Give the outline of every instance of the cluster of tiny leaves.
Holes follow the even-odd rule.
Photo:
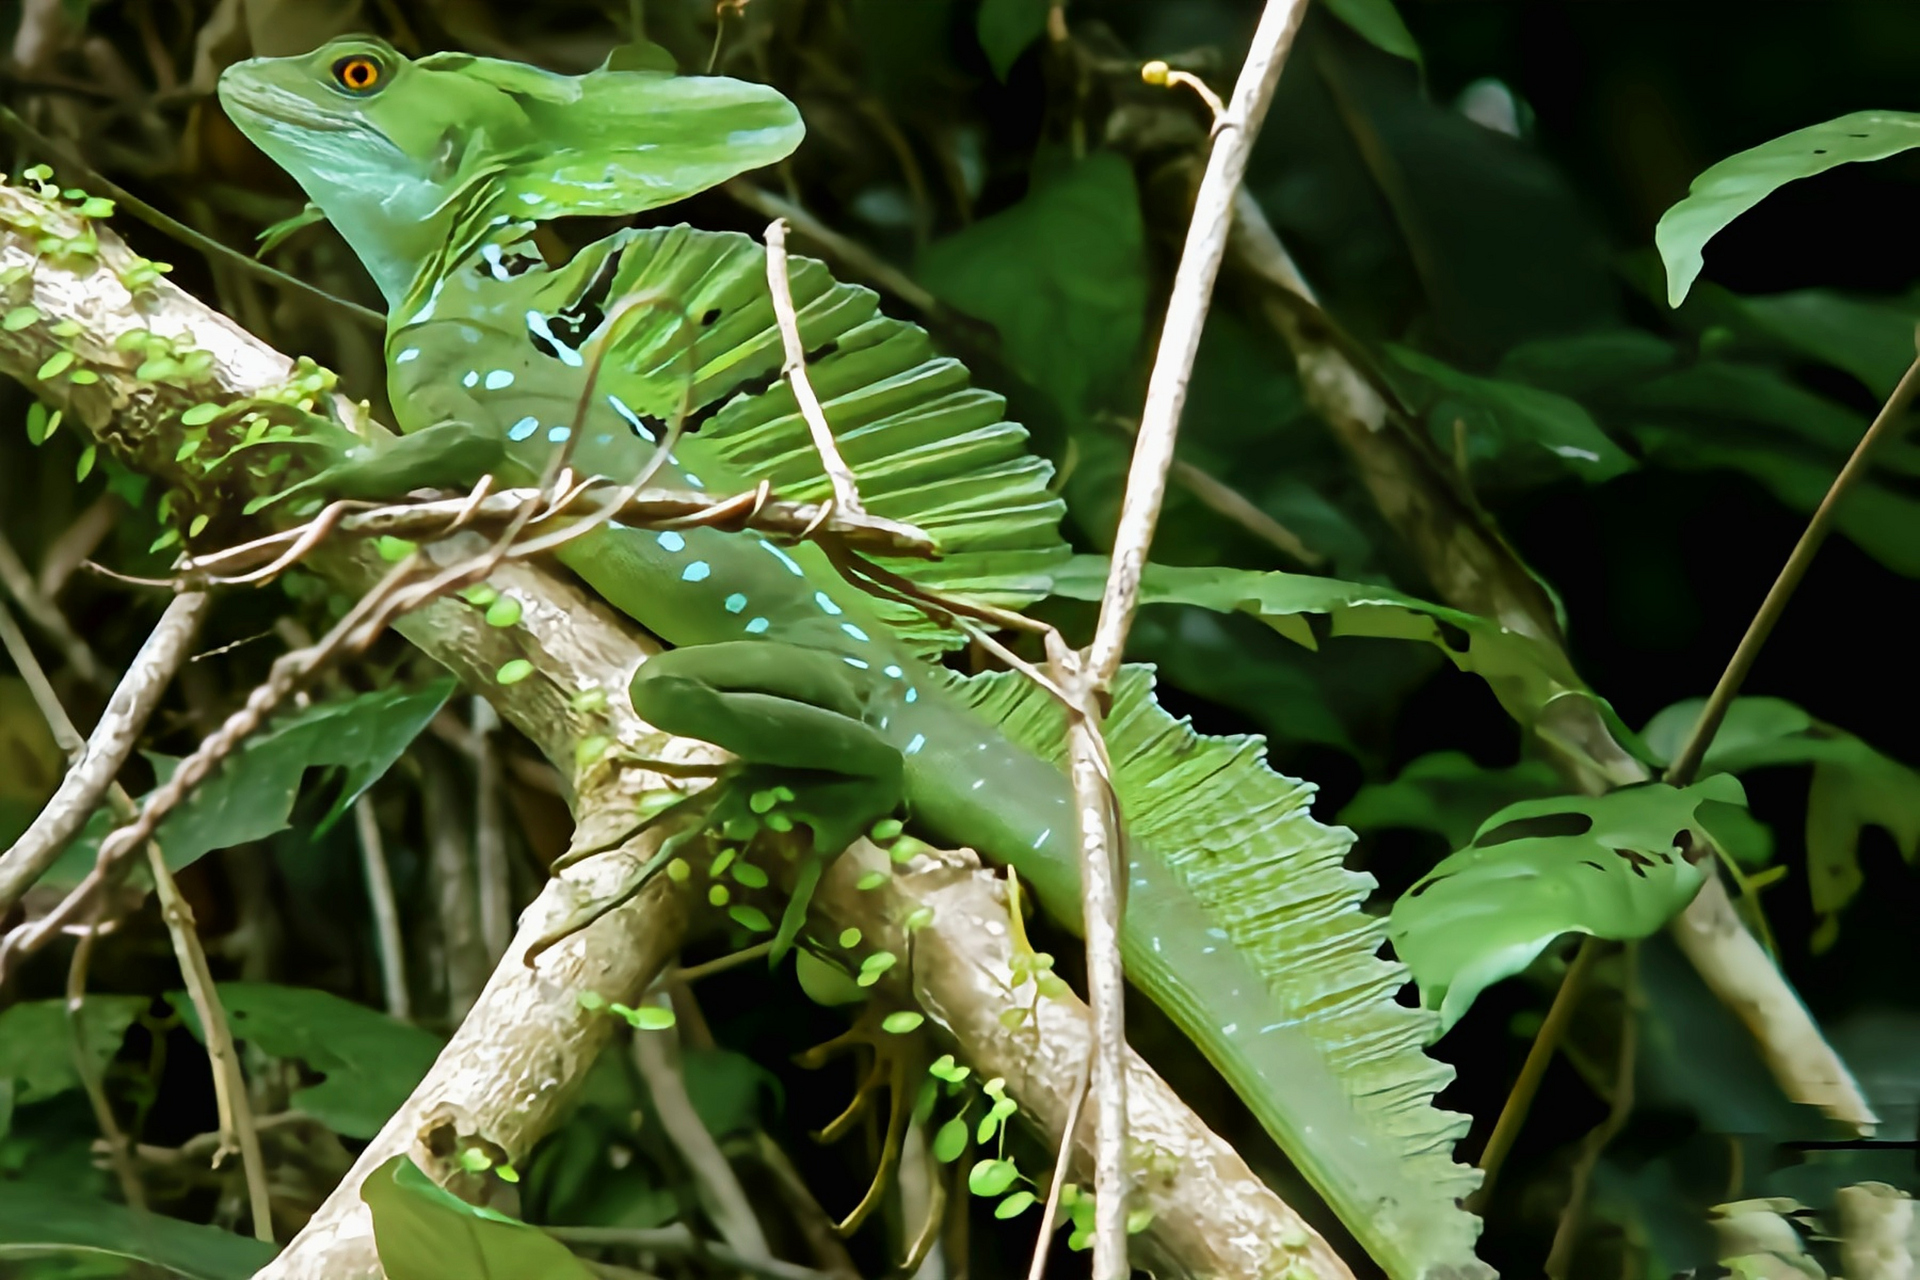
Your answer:
[[[968,1170],[967,1184],[971,1193],[985,1199],[998,1199],[994,1216],[1004,1221],[1020,1216],[1040,1200],[1039,1185],[1019,1168],[1005,1150],[1008,1122],[1019,1112],[1018,1104],[1006,1094],[1004,1077],[992,1077],[971,1088],[972,1071],[947,1053],[931,1064],[915,1110],[922,1124],[930,1118],[942,1095],[961,1098],[960,1109],[936,1129],[931,1148],[935,1159],[946,1165],[958,1161],[972,1148],[993,1147],[993,1155],[975,1160]],[[1063,1184],[1059,1201],[1070,1225],[1069,1247],[1077,1251],[1090,1248],[1094,1219],[1094,1196],[1074,1183]],[[1130,1234],[1144,1230],[1153,1219],[1150,1209],[1130,1212],[1126,1227]],[[977,1120],[971,1115],[981,1101],[988,1104]]]

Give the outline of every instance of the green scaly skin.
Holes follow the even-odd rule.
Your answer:
[[[684,403],[712,404],[743,384],[746,374],[700,364],[704,353],[736,350],[721,334],[706,344],[698,278],[685,277],[629,314],[576,419],[604,310],[631,299],[621,285],[629,250],[659,266],[686,230],[619,232],[548,268],[531,242],[534,221],[574,213],[634,213],[783,157],[799,141],[798,115],[771,89],[729,81],[603,72],[567,78],[515,65],[446,54],[411,63],[376,41],[338,41],[307,57],[242,63],[223,76],[220,96],[238,125],[303,184],[368,265],[389,300],[388,379],[400,426],[408,434],[451,423],[490,424],[504,435],[516,480],[540,474],[563,442],[576,471],[634,477]],[[604,598],[676,648],[646,663],[632,688],[636,710],[663,729],[715,742],[751,764],[832,770],[869,783],[862,823],[904,800],[914,831],[937,843],[970,847],[1019,871],[1051,914],[1071,926],[1079,919],[1073,799],[1065,773],[1018,746],[943,690],[945,679],[916,659],[817,549],[699,528],[657,533],[611,525],[566,545],[559,557]],[[1314,1152],[1319,1119],[1350,1113],[1341,1077],[1277,1011],[1260,975],[1163,860],[1134,843],[1122,943],[1130,978],[1176,1020],[1289,1152]],[[1303,1165],[1394,1275],[1418,1275],[1423,1259],[1460,1250],[1423,1247],[1423,1188],[1409,1186],[1392,1141],[1339,1124],[1340,1158]],[[698,434],[679,443],[662,479],[725,494],[752,488]],[[381,73],[373,92],[347,92],[337,73],[353,57],[374,59]],[[665,149],[653,173],[632,166],[656,142]]]

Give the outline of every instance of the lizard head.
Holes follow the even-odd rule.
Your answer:
[[[249,60],[228,68],[218,84],[222,105],[239,129],[293,177],[342,233],[392,304],[404,296],[421,267],[459,238],[507,217],[535,221],[573,215],[622,216],[667,204],[787,156],[804,132],[796,108],[774,89],[737,80],[603,68],[571,77],[516,63],[451,52],[410,60],[376,38],[338,39],[307,55]]]

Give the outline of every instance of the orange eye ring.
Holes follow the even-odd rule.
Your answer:
[[[383,68],[376,59],[364,55],[356,55],[341,58],[332,65],[332,75],[339,86],[351,93],[364,94],[372,92],[380,83],[383,77]]]

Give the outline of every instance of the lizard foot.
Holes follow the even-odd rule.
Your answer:
[[[909,1085],[919,1074],[919,1036],[893,1034],[884,1028],[885,1010],[871,1002],[851,1029],[796,1056],[796,1064],[813,1070],[847,1053],[864,1048],[871,1055],[867,1070],[846,1110],[814,1135],[817,1142],[833,1143],[847,1135],[858,1121],[869,1113],[882,1090],[888,1095],[885,1130],[875,1175],[860,1202],[834,1227],[840,1236],[850,1236],[874,1213],[897,1169],[917,1093]]]

